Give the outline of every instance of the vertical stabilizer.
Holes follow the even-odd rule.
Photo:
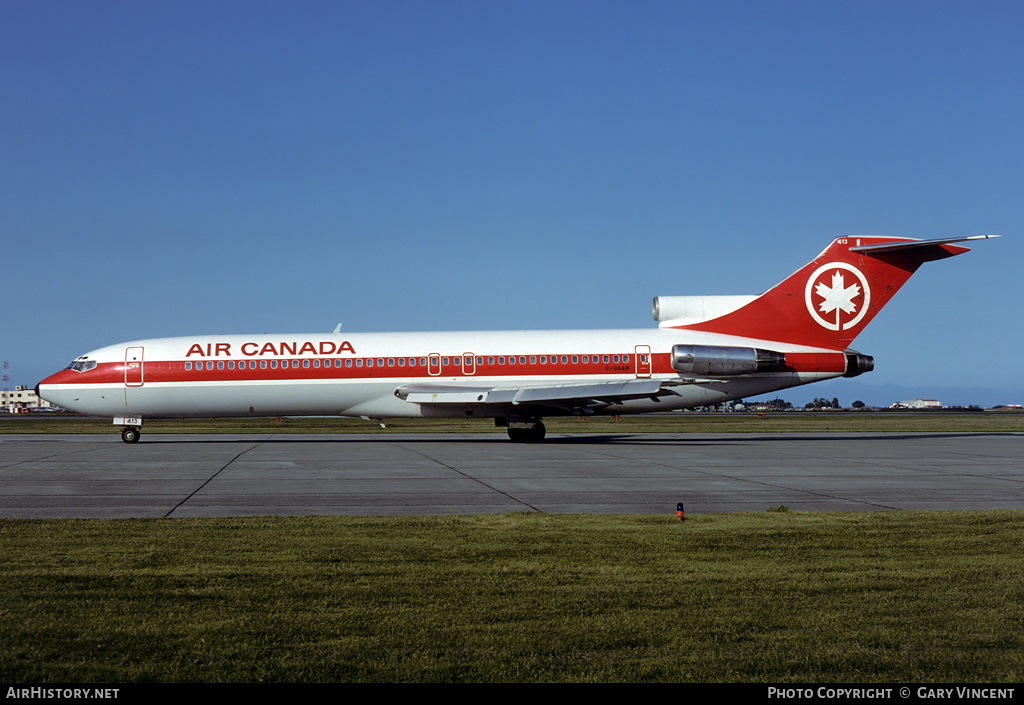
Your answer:
[[[672,327],[838,350],[845,349],[918,268],[922,263],[961,254],[969,249],[952,243],[996,236],[981,236],[927,241],[883,236],[859,236],[836,239],[817,257],[782,282],[744,306],[716,318],[697,323]]]

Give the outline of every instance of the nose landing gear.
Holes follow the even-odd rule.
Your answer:
[[[124,442],[130,444],[138,443],[141,433],[140,428],[133,426],[124,426],[121,431],[121,437]]]

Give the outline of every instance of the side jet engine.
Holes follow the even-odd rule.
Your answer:
[[[672,347],[671,365],[679,373],[714,376],[720,376],[778,371],[785,367],[785,354],[769,350],[745,347],[678,344]]]

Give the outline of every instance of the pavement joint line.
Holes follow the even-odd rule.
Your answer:
[[[33,463],[58,457],[68,455],[78,455],[103,450],[103,447],[97,447],[83,450],[71,450],[64,452],[55,453],[51,455],[27,459],[5,464],[0,464],[0,470],[4,470],[26,464]]]
[[[488,484],[477,478],[455,468],[439,460],[414,449],[408,448],[400,443],[395,443],[395,446],[402,449],[416,454],[452,471],[466,478],[483,486],[492,491],[502,495],[515,502],[527,507],[532,511],[542,513],[540,509],[506,492]]]
[[[263,445],[263,440],[241,451],[208,478],[188,495],[166,513],[162,518],[168,518],[177,510],[188,502],[219,475],[243,455]]]

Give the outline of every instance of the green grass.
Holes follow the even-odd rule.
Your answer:
[[[663,415],[624,416],[618,419],[608,417],[574,418],[548,418],[544,421],[549,433],[697,433],[846,432],[1024,432],[1024,413],[1012,411],[960,412],[904,412],[890,413],[828,411],[771,413],[760,419],[756,413],[683,413]],[[161,419],[145,420],[143,434],[160,433],[444,433],[505,432],[488,419],[385,419],[386,429],[381,429],[375,421],[329,417],[288,418],[221,419]],[[110,420],[72,416],[0,416],[0,433],[117,433]]]
[[[808,513],[774,510],[756,513],[691,516],[681,524],[674,517],[516,514],[447,517],[0,521],[0,625],[0,682],[269,681],[686,681],[779,682],[1015,682],[1024,678],[1024,511]]]

